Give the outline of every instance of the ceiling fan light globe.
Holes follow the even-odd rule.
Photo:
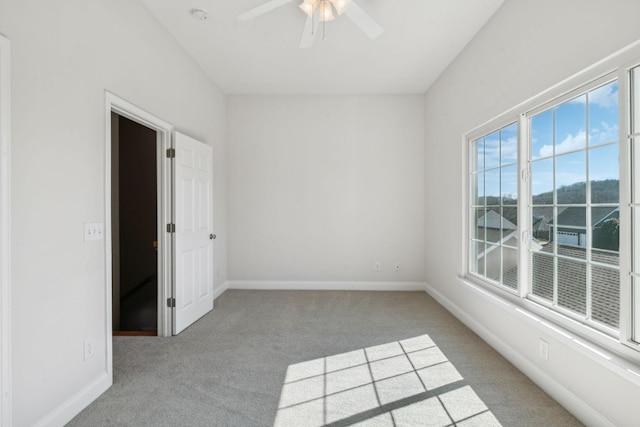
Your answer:
[[[330,0],[339,15],[340,15],[345,11],[348,6],[350,2],[350,0]]]
[[[299,7],[310,17],[314,17],[313,16],[315,9],[315,5],[306,2],[306,1],[299,5]]]
[[[335,19],[335,17],[333,13],[333,9],[330,2],[326,0],[322,0],[319,7],[320,11],[320,13],[319,20],[322,22],[327,21],[331,21]]]

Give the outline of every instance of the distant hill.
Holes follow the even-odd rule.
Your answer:
[[[607,179],[608,180],[591,181],[591,192],[592,198],[591,203],[618,203],[619,199],[619,180]],[[559,202],[563,204],[585,203],[585,199],[586,187],[585,183],[575,183],[570,185],[559,187],[558,192]],[[512,198],[502,198],[502,204],[499,197],[490,196],[486,198],[487,206],[496,205],[516,205],[517,200]],[[546,192],[533,196],[533,204],[553,204],[553,192]]]
[[[619,180],[609,179],[607,180],[591,181],[591,203],[618,203],[619,199]],[[562,204],[566,204],[585,203],[586,185],[582,182],[560,187],[558,190],[558,202]],[[553,204],[553,192],[546,192],[533,196],[533,204]]]
[[[591,181],[591,192],[592,198],[591,203],[619,203],[619,180],[607,179],[608,180]],[[575,183],[570,185],[560,187],[558,190],[559,203],[566,204],[585,203],[586,183]],[[517,203],[517,199],[510,198],[486,197],[487,206],[502,204],[504,207],[502,215],[512,223],[517,224],[517,210],[514,208]],[[546,192],[533,196],[533,205],[549,205],[553,203],[553,192]],[[499,211],[498,208],[493,210]]]

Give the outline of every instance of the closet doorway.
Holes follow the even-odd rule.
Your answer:
[[[111,121],[112,133],[111,155],[112,203],[113,309],[112,319],[114,335],[157,335],[158,327],[158,163],[158,136],[156,131],[112,111]]]
[[[105,237],[106,272],[106,294],[108,371],[112,376],[112,335],[150,335],[167,336],[176,335],[213,309],[213,242],[216,237],[213,231],[213,147],[174,130],[172,125],[160,119],[111,93],[106,92],[106,163],[105,176],[106,190],[105,211],[107,230]]]

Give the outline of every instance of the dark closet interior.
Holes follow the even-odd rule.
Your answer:
[[[113,259],[113,330],[115,335],[124,334],[156,335],[158,312],[157,212],[157,135],[155,131],[129,119],[112,113],[112,229]]]

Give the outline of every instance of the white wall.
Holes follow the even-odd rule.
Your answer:
[[[10,420],[10,320],[10,250],[10,211],[8,202],[10,198],[10,83],[10,41],[0,34],[0,425],[8,424]]]
[[[447,207],[445,216],[441,210],[426,210],[426,232],[428,239],[442,242],[440,246],[428,246],[425,260],[426,280],[434,294],[461,310],[460,314],[475,329],[492,338],[492,343],[526,366],[539,374],[538,381],[566,388],[562,403],[580,411],[580,417],[595,425],[606,421],[579,404],[580,399],[615,425],[636,425],[640,387],[629,375],[617,374],[606,364],[601,364],[554,336],[551,331],[528,319],[506,306],[481,297],[456,277],[462,273],[463,243],[463,153],[462,135],[468,131],[640,38],[640,2],[633,0],[604,1],[598,0],[507,0],[498,12],[444,73],[426,94],[425,170],[426,200],[437,200],[439,205]],[[550,340],[550,357],[546,362],[538,356],[538,337]]]
[[[424,189],[423,185],[424,115],[422,96],[230,96],[227,101],[228,129],[228,160],[229,276],[231,281],[262,281],[371,282],[422,282],[424,277]],[[381,262],[382,271],[374,272],[375,261]],[[398,272],[392,268],[396,261],[402,266]]]
[[[213,145],[215,160],[215,221],[218,237],[215,249],[221,271],[217,286],[226,280],[225,129],[225,99],[195,64],[139,2],[127,0],[77,0],[45,1],[1,0],[0,5],[0,29],[12,42],[12,299],[13,421],[16,426],[34,425],[39,422],[62,423],[74,407],[73,399],[78,398],[103,376],[106,368],[105,265],[104,242],[83,243],[83,222],[104,222],[105,214],[105,105],[105,89],[175,125],[176,129]],[[94,358],[83,362],[83,341],[91,337],[96,345]]]

